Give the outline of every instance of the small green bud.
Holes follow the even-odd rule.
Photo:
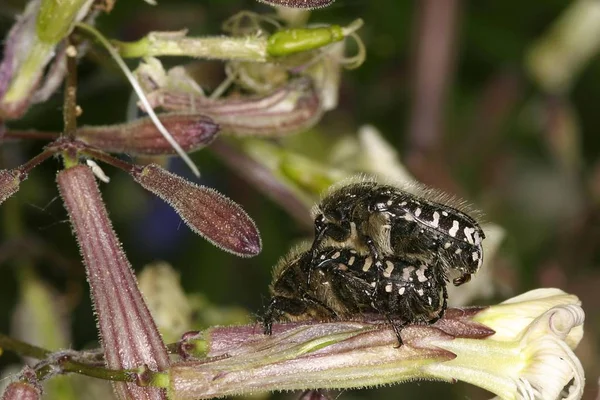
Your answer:
[[[274,34],[268,39],[267,48],[267,53],[273,57],[281,57],[301,52],[313,50],[341,40],[345,37],[341,26],[335,25],[327,27],[322,27],[309,29],[305,28],[289,29],[280,31]]]

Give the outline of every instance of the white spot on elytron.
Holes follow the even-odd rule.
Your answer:
[[[474,234],[474,241],[476,245],[480,244],[482,240],[480,235],[478,231],[477,230]]]
[[[474,240],[472,236],[472,235],[475,231],[475,229],[473,228],[465,227],[464,230],[464,234],[466,238],[466,241],[470,244],[474,244]]]
[[[344,264],[340,263],[339,262],[337,270],[346,271],[348,270],[348,266]]]
[[[330,257],[333,259],[338,259],[336,258],[340,257],[341,253],[338,251],[337,251]]]
[[[450,236],[455,237],[459,229],[459,223],[457,220],[453,220],[453,224],[451,228],[448,233],[449,233]]]
[[[431,225],[435,228],[437,228],[439,226],[439,222],[440,216],[439,212],[435,211],[433,214],[433,220],[431,223]]]
[[[370,284],[373,288],[376,287],[377,283],[376,282],[373,282]]]
[[[373,262],[372,258],[371,257],[367,257],[365,260],[362,270],[366,272],[367,271],[369,270]]]
[[[401,205],[402,207],[407,205],[407,203],[408,202],[404,201],[400,203],[400,207]]]
[[[386,261],[386,268],[383,273],[384,277],[390,277],[392,272],[394,269],[394,264],[390,261]]]
[[[415,211],[415,213],[414,213],[416,217],[419,217],[420,216],[422,211],[421,208],[418,207]]]
[[[406,220],[407,221],[414,221],[414,218],[412,214],[408,213],[407,213],[405,214],[404,214],[402,218]]]
[[[462,250],[463,249],[458,248],[455,252],[456,255],[461,254]]]
[[[423,296],[424,294],[424,290],[422,289],[418,289],[417,292],[419,296]]]
[[[477,252],[473,252],[472,255],[473,261],[477,261],[479,258],[479,253]]]
[[[425,265],[422,266],[416,270],[417,280],[420,282],[426,282],[428,279],[425,274],[426,269],[427,271],[427,266]]]
[[[448,212],[444,211],[442,211],[442,215],[444,216],[448,216],[449,215]]]
[[[327,257],[323,254],[323,255],[320,256],[320,259],[323,260]]]
[[[355,239],[356,238],[358,237],[357,233],[356,224],[353,222],[351,222],[350,225],[351,229],[351,233],[350,237]]]
[[[450,242],[446,242],[444,245],[444,249],[449,249],[447,248],[451,247],[451,243]]]
[[[406,288],[404,287],[400,287],[399,292],[398,290],[399,295],[403,295],[405,292]]]
[[[429,295],[428,297],[428,301],[429,305],[432,305],[432,299]]]
[[[393,202],[392,200],[388,200],[386,203],[387,206],[390,206],[394,203]]]
[[[351,266],[352,266],[355,261],[355,256],[352,256],[348,261],[348,265]]]
[[[392,291],[392,284],[390,283],[385,286],[385,291],[389,293],[393,292]]]
[[[411,275],[416,268],[412,266],[408,266],[403,269],[402,279],[405,281],[413,280],[412,279]]]

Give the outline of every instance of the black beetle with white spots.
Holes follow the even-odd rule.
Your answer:
[[[391,326],[402,344],[401,331],[404,326],[412,324],[432,324],[444,315],[447,305],[447,282],[452,274],[457,275],[452,281],[456,287],[468,282],[481,266],[483,261],[482,241],[486,237],[478,223],[461,203],[431,190],[421,189],[413,192],[371,180],[364,180],[346,184],[329,192],[315,208],[315,237],[312,244],[282,259],[275,269],[271,291],[273,296],[264,315],[265,333],[270,333],[272,323],[277,321],[310,319],[327,320],[340,320],[355,319],[365,314],[380,314]]]

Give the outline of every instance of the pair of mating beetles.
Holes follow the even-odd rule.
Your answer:
[[[415,188],[412,192],[371,180],[363,180],[343,185],[330,191],[315,209],[315,238],[312,244],[292,252],[275,266],[271,288],[272,297],[266,309],[263,319],[265,333],[270,334],[273,322],[283,320],[318,319],[322,320],[349,319],[364,314],[376,314],[384,317],[394,330],[400,345],[402,327],[411,324],[432,324],[442,317],[447,307],[447,293],[446,284],[452,271],[459,272],[453,283],[457,286],[467,283],[483,262],[482,241],[485,236],[477,221],[467,214],[465,207],[449,198],[433,191]]]

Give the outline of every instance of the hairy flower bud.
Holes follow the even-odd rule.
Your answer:
[[[133,169],[132,177],[146,189],[155,194],[172,206],[184,221],[193,231],[202,236],[217,247],[234,254],[245,257],[256,256],[261,250],[261,239],[254,222],[241,207],[215,190],[203,186],[199,186],[169,172],[154,163],[139,169]]]
[[[21,172],[17,170],[0,170],[0,204],[4,202],[8,198],[14,194],[19,190],[20,183],[26,178],[26,175]]]
[[[11,382],[6,388],[2,396],[1,400],[41,400],[42,390],[41,386],[37,380],[35,372],[30,367],[26,366],[21,372],[19,381]]]
[[[144,118],[125,124],[105,126],[85,126],[77,130],[77,137],[88,144],[104,151],[118,153],[126,153],[134,155],[159,155],[174,154],[174,150],[149,118]],[[180,146],[188,153],[204,148],[214,140],[220,127],[209,118],[196,114],[173,113],[160,115],[160,120]]]
[[[41,389],[29,383],[19,382],[13,382],[8,385],[2,397],[2,400],[37,400],[41,399]]]
[[[299,78],[264,96],[253,96],[241,98],[232,98],[212,99],[188,92],[169,88],[158,88],[147,95],[152,107],[160,107],[166,110],[172,111],[200,113],[208,116],[220,125],[222,132],[242,136],[283,136],[308,129],[316,124],[320,119],[323,113],[318,92],[309,78]],[[152,77],[146,76],[146,81]]]

